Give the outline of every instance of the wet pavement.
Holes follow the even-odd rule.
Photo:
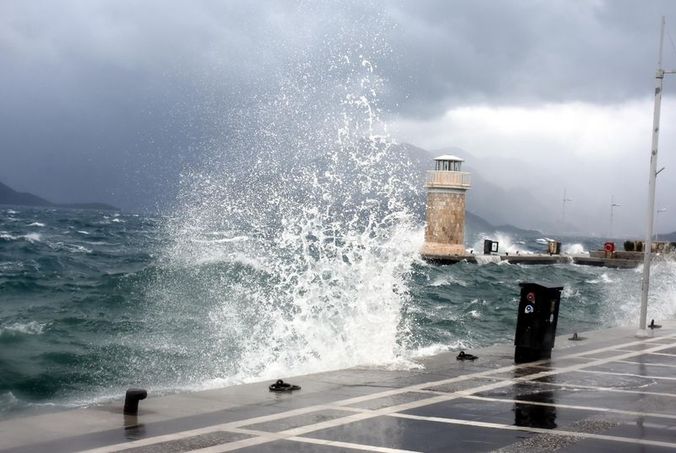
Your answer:
[[[158,396],[142,401],[139,417],[122,416],[122,402],[62,412],[31,415],[0,421],[0,452],[120,451],[137,452],[221,452],[226,451],[259,452],[340,452],[373,451],[381,452],[518,451],[622,451],[659,452],[676,450],[676,324],[665,324],[649,338],[636,338],[634,328],[621,328],[582,333],[586,341],[568,341],[567,336],[558,337],[551,359],[517,365],[513,362],[513,345],[500,345],[470,352],[480,357],[475,361],[457,361],[457,351],[420,359],[421,369],[395,370],[364,367],[287,378],[303,389],[287,394],[270,393],[267,382],[185,394]]]

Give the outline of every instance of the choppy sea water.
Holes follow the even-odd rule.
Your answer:
[[[519,281],[542,281],[564,285],[558,333],[636,323],[641,269],[621,270],[570,265],[530,266],[491,263],[432,266],[420,261],[417,250],[422,240],[422,228],[400,231],[394,242],[401,255],[391,258],[392,250],[366,242],[332,255],[328,249],[312,250],[312,241],[305,243],[307,255],[281,262],[275,254],[246,253],[242,245],[253,242],[251,237],[226,231],[205,231],[177,234],[170,218],[90,211],[14,208],[0,211],[0,412],[8,417],[30,407],[86,405],[121,395],[128,386],[143,386],[154,392],[193,390],[363,364],[399,368],[412,367],[411,358],[449,349],[472,348],[513,340]],[[676,310],[676,265],[671,262],[656,261],[648,317],[659,319],[673,318]],[[498,234],[503,249],[525,253],[544,249],[536,237],[513,237]],[[578,252],[599,246],[599,241],[572,237],[566,244]]]

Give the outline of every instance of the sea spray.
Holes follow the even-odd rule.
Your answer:
[[[630,325],[638,327],[638,316],[640,304],[641,290],[642,265],[634,269],[617,270],[611,279],[606,271],[601,275],[600,282],[603,288],[603,318],[604,324],[613,325]],[[659,325],[659,320],[672,319],[676,316],[676,261],[670,258],[654,257],[652,266],[648,302],[648,322],[654,318]]]
[[[194,320],[195,309],[182,307],[186,303],[208,312],[208,323],[200,323],[200,345],[201,362],[193,375],[179,378],[220,384],[363,364],[387,364],[400,361],[408,341],[407,321],[404,314],[410,299],[407,280],[421,244],[419,210],[420,179],[404,154],[394,147],[380,118],[379,96],[384,83],[377,75],[377,56],[366,58],[364,47],[334,54],[330,65],[315,66],[311,60],[293,69],[275,90],[260,96],[244,126],[222,145],[211,149],[205,162],[183,172],[178,206],[167,227],[172,240],[161,256],[166,270],[152,286],[149,296],[160,301],[157,310],[179,313]]]

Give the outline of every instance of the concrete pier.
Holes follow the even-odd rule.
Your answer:
[[[282,394],[268,392],[269,381],[214,390],[157,397],[150,393],[136,418],[122,415],[123,398],[110,404],[55,413],[24,416],[0,421],[0,450],[4,452],[126,451],[141,452],[227,451],[266,452],[330,452],[375,451],[379,452],[520,451],[630,451],[657,452],[676,451],[676,322],[662,322],[663,328],[655,330],[651,338],[636,339],[634,327],[580,333],[581,341],[570,341],[567,335],[558,337],[551,359],[519,365],[513,364],[514,345],[508,344],[468,351],[479,358],[473,361],[456,361],[457,350],[418,360],[422,368],[400,371],[369,367],[282,378],[303,387],[297,392]]]
[[[612,268],[635,268],[643,261],[638,259],[606,257],[604,256],[570,255],[528,254],[518,255],[514,254],[506,255],[474,255],[470,254],[454,255],[426,253],[422,255],[424,260],[434,264],[454,264],[465,261],[470,263],[501,262],[503,261],[512,264],[539,265],[563,263],[570,263],[582,265],[596,266],[600,266]]]

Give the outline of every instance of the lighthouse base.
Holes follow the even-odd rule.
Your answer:
[[[465,255],[466,253],[465,248],[463,244],[450,244],[430,242],[425,242],[422,248],[421,253],[423,255],[447,256],[452,255]]]

